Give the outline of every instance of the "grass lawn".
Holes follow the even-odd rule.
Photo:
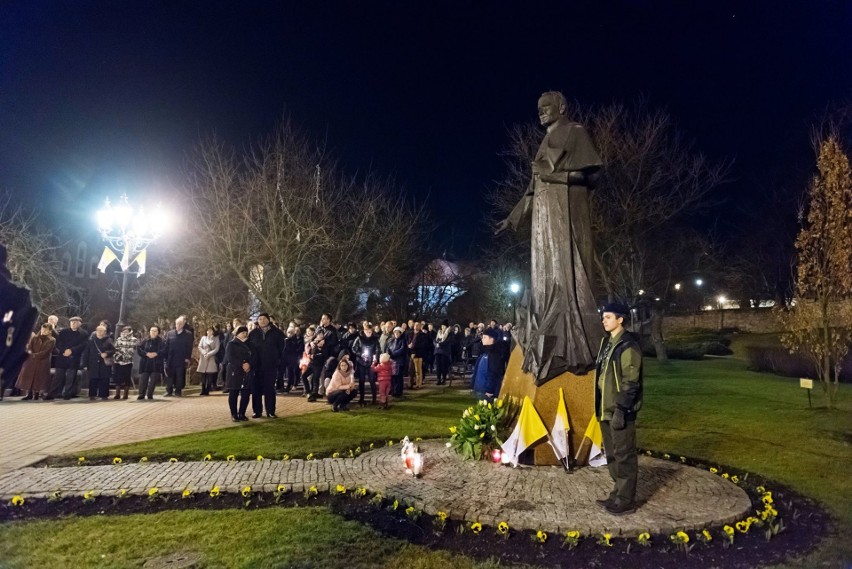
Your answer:
[[[404,436],[430,438],[449,436],[448,427],[458,421],[462,410],[471,403],[472,394],[456,389],[419,396],[393,405],[386,411],[370,408],[361,409],[353,405],[353,411],[337,413],[325,412],[268,420],[252,421],[240,426],[91,450],[83,453],[87,459],[146,456],[151,460],[178,457],[187,460],[200,460],[207,452],[220,461],[231,453],[238,459],[255,459],[258,454],[271,459],[280,458],[285,453],[295,457],[303,457],[311,452],[326,456],[336,451],[345,451],[361,445],[365,451],[370,442],[397,440]]]
[[[794,379],[746,371],[743,360],[714,358],[696,362],[673,361],[664,367],[647,359],[645,407],[639,417],[640,446],[703,459],[754,472],[783,483],[821,502],[838,520],[838,536],[852,533],[852,483],[848,474],[852,459],[852,386],[841,386],[839,410],[808,409],[806,397]],[[97,535],[103,544],[99,554],[126,552],[137,560],[125,565],[88,558],[75,566],[139,566],[141,552],[166,551],[163,539],[177,532],[182,536],[177,542],[218,561],[209,567],[336,566],[328,563],[312,565],[316,554],[333,548],[326,535],[338,531],[342,539],[356,539],[370,546],[357,547],[345,555],[346,565],[354,567],[479,567],[463,557],[433,552],[377,536],[367,527],[345,523],[327,511],[298,508],[261,510],[256,512],[168,512],[154,515],[15,523],[0,525],[0,567],[10,559],[22,560],[12,567],[62,567],[79,558],[52,544],[59,537],[78,535],[74,555],[83,555],[87,536]],[[327,454],[377,440],[397,439],[402,435],[442,438],[472,399],[468,393],[449,391],[414,399],[385,412],[369,410],[342,414],[322,413],[255,423],[240,428],[219,430],[85,452],[86,457],[181,456],[198,459],[208,451],[220,458],[231,453],[250,459],[259,454],[272,458],[284,453],[303,456],[308,452]],[[830,537],[806,559],[792,561],[783,567],[847,567],[852,560],[852,543],[843,537]],[[250,540],[274,529],[276,536],[299,535],[298,539],[275,537],[275,559],[292,559],[292,563],[269,564],[249,556],[251,548],[237,549],[236,538],[222,546],[218,540],[236,531]],[[309,518],[330,529],[298,533]],[[229,566],[222,557],[236,550],[246,559]],[[35,564],[31,548],[44,550]],[[822,404],[821,394],[815,389],[815,404]]]
[[[308,508],[269,508],[253,511],[234,510],[214,511],[177,511],[111,517],[107,520],[96,517],[10,524],[0,527],[0,567],[7,569],[77,567],[120,568],[141,567],[147,559],[181,550],[203,553],[202,566],[206,568],[256,568],[353,569],[364,568],[465,567],[487,569],[492,563],[475,564],[464,558],[453,558],[445,552],[434,552],[380,535],[362,524],[346,520],[321,507]]]

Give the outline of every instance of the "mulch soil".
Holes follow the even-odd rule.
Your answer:
[[[563,535],[550,534],[545,543],[536,543],[535,532],[522,532],[510,529],[508,538],[497,534],[496,528],[486,526],[476,535],[470,528],[470,524],[447,520],[443,530],[437,530],[434,517],[423,515],[415,520],[405,514],[406,505],[400,503],[394,510],[393,500],[369,495],[355,498],[350,488],[345,494],[322,493],[313,496],[286,492],[277,498],[271,493],[252,493],[248,499],[238,494],[223,494],[215,498],[203,491],[184,499],[179,495],[166,495],[151,499],[147,496],[96,496],[87,503],[79,496],[54,499],[26,499],[22,506],[0,505],[0,523],[19,520],[64,518],[94,515],[123,515],[187,509],[217,510],[247,508],[324,506],[345,518],[366,524],[382,534],[434,549],[441,549],[480,559],[499,558],[505,563],[525,563],[567,568],[584,568],[628,566],[635,568],[751,568],[775,563],[807,553],[823,538],[837,533],[829,515],[815,502],[779,485],[752,477],[752,482],[747,489],[756,509],[763,508],[755,488],[762,484],[772,491],[775,506],[786,528],[770,540],[765,537],[766,527],[752,527],[747,534],[737,532],[733,545],[729,545],[721,527],[708,528],[714,539],[708,543],[699,542],[695,532],[689,532],[691,550],[687,554],[671,542],[668,535],[652,535],[650,547],[642,547],[632,538],[612,538],[610,547],[598,544],[598,536],[582,536],[576,547],[570,548],[563,543]]]

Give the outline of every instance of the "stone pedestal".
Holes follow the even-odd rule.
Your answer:
[[[523,353],[520,346],[515,345],[510,357],[500,394],[500,398],[510,397],[517,398],[517,403],[522,403],[524,396],[529,396],[549,432],[554,423],[560,386],[563,390],[571,431],[571,457],[575,454],[580,447],[587,426],[594,412],[594,371],[580,377],[570,373],[564,373],[537,387],[531,374],[525,373],[521,368]],[[545,438],[532,448],[534,465],[558,465],[559,461]],[[584,465],[589,457],[580,455],[577,465]]]

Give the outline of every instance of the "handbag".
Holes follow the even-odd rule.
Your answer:
[[[114,363],[112,356],[107,356],[109,357],[103,358],[103,364],[109,367],[112,367]],[[98,350],[99,354],[103,353],[97,345],[97,343],[95,343],[96,349]]]

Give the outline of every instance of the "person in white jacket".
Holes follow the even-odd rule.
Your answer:
[[[206,335],[200,339],[198,347],[200,355],[197,370],[199,373],[203,374],[201,395],[209,395],[210,391],[215,388],[218,371],[218,365],[216,361],[216,355],[220,348],[220,343],[219,339],[215,334],[213,327],[208,327],[206,331]]]

